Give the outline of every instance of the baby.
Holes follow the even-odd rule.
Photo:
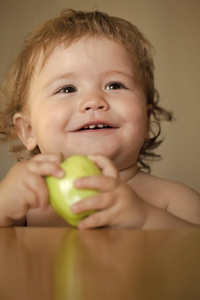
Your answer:
[[[154,177],[142,169],[148,169],[146,158],[157,156],[152,150],[159,146],[160,119],[171,120],[171,114],[158,106],[158,94],[154,86],[154,66],[152,58],[152,46],[133,24],[116,17],[112,17],[98,11],[86,12],[63,10],[58,16],[47,22],[26,40],[23,49],[10,69],[2,85],[0,119],[1,140],[5,142],[14,141],[11,150],[16,153],[19,162],[14,165],[0,184],[0,226],[65,226],[69,226],[49,205],[48,192],[44,177],[50,175],[60,178],[64,175],[59,165],[61,161],[61,152],[66,158],[75,154],[87,155],[102,169],[102,176],[93,176],[77,179],[74,187],[98,189],[100,193],[73,205],[70,209],[75,213],[95,208],[97,212],[81,221],[77,227],[84,229],[106,226],[116,228],[160,229],[196,227],[200,226],[200,195],[192,189],[181,184]],[[151,123],[153,119],[158,123],[158,132],[152,132]],[[21,140],[27,151],[16,142],[17,136]]]

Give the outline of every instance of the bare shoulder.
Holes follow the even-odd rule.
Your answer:
[[[152,205],[166,210],[166,211],[186,220],[200,224],[200,194],[191,188],[183,184],[176,182],[160,178],[143,172],[139,172],[129,183],[140,197]]]

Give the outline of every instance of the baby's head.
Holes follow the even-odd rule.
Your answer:
[[[61,44],[67,46],[83,37],[96,38],[104,38],[118,43],[124,47],[132,56],[134,66],[137,72],[137,79],[140,84],[146,98],[147,104],[152,105],[152,114],[158,122],[161,116],[170,119],[170,115],[158,106],[158,94],[154,87],[154,66],[152,56],[152,46],[148,41],[139,31],[136,27],[127,21],[116,17],[111,17],[104,13],[98,11],[90,12],[84,12],[69,10],[63,10],[59,16],[46,22],[43,26],[36,31],[25,41],[23,49],[10,69],[3,86],[1,116],[0,130],[4,141],[12,140],[16,138],[15,127],[13,123],[13,117],[16,112],[20,112],[24,110],[29,96],[30,86],[38,61],[42,70],[45,63],[55,48]],[[142,164],[142,159],[149,155],[148,151],[158,145],[157,138],[160,132],[154,134],[149,140],[145,142],[140,152],[139,160]],[[21,149],[19,146],[12,148],[14,152]],[[32,153],[36,153],[40,150],[36,148]]]

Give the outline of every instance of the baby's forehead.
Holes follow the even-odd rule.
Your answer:
[[[49,47],[41,48],[37,57],[37,59],[36,63],[34,67],[35,74],[39,74],[43,69],[50,58],[51,58],[58,53],[56,52],[62,52],[62,51],[67,49],[68,48],[72,45],[78,43],[79,41],[83,41],[87,44],[89,40],[93,42],[94,43],[100,40],[103,41],[107,41],[115,43],[121,46],[126,50],[127,50],[134,65],[137,61],[137,59],[134,47],[130,48],[130,46],[126,46],[126,45],[121,43],[121,42],[114,39],[113,40],[106,38],[108,37],[96,36],[81,36],[81,37],[73,39],[68,40],[67,38],[66,40],[59,42],[53,42],[49,43]]]

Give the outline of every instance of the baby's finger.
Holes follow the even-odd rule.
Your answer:
[[[89,229],[101,227],[109,225],[112,225],[109,222],[109,221],[111,218],[110,214],[110,210],[104,210],[106,211],[101,211],[97,212],[92,215],[91,215],[83,220],[79,222],[78,227],[80,229]]]
[[[95,176],[89,176],[78,178],[74,181],[74,186],[79,189],[95,189],[100,191],[101,192],[105,192],[110,191],[114,189],[119,185],[118,180],[115,179],[111,177],[101,176],[102,175],[99,175]]]
[[[89,210],[104,210],[109,208],[114,205],[115,201],[115,198],[110,196],[110,193],[106,194],[106,193],[102,195],[103,194],[101,194],[89,197],[78,202],[77,202],[71,206],[71,209],[73,213],[80,213]]]
[[[39,155],[35,155],[31,160],[40,162],[45,161],[53,162],[59,164],[61,163],[61,156],[60,156],[56,154],[37,154]]]
[[[45,176],[50,175],[60,178],[64,176],[64,172],[59,165],[53,162],[47,161],[36,161],[32,160],[34,161],[29,161],[27,168],[31,173],[36,174],[41,176]]]
[[[118,172],[116,168],[112,162],[107,157],[100,155],[92,155],[88,156],[92,161],[96,163],[98,167],[102,170],[102,173],[106,176],[110,176],[116,178],[118,178]]]

